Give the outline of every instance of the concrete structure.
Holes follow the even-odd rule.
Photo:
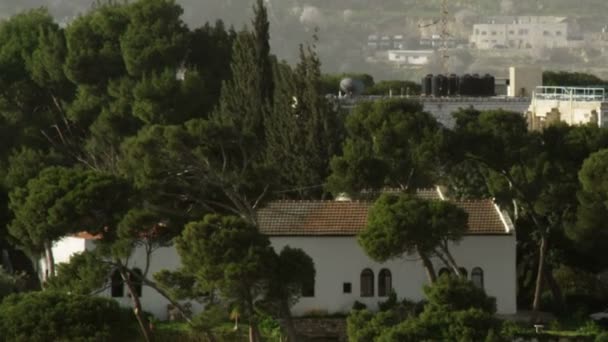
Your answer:
[[[492,49],[509,48],[516,49],[549,48],[570,47],[573,40],[578,39],[580,35],[576,26],[563,17],[537,16],[524,17],[526,16],[514,17],[507,16],[503,17],[493,17],[489,18],[482,23],[474,24],[470,42],[471,46],[478,49]]]
[[[542,70],[537,67],[509,67],[509,80],[507,94],[510,97],[530,97],[536,88],[543,85],[543,81]]]
[[[408,99],[421,102],[425,111],[431,114],[443,125],[448,128],[453,128],[455,123],[452,114],[461,109],[473,108],[481,111],[492,110],[502,110],[519,113],[523,115],[527,112],[531,102],[531,98],[527,97],[452,97],[439,98],[426,97],[407,97]],[[364,97],[344,98],[339,99],[342,108],[351,109],[360,101],[373,101],[391,98],[389,97],[375,96],[362,96]],[[402,97],[394,96],[392,98],[406,98]]]
[[[271,203],[258,213],[259,229],[270,237],[273,246],[277,251],[286,246],[303,249],[315,262],[316,274],[314,290],[299,300],[292,309],[294,315],[306,315],[314,312],[339,313],[349,312],[356,300],[365,304],[371,309],[376,309],[378,303],[384,300],[393,289],[400,299],[420,300],[424,298],[423,287],[428,281],[422,262],[414,255],[407,255],[382,263],[372,260],[358,244],[356,235],[365,228],[370,202],[291,201]],[[514,228],[508,216],[503,214],[490,200],[483,201],[455,202],[469,213],[469,230],[464,238],[458,243],[450,245],[450,249],[457,263],[475,284],[485,289],[489,296],[496,297],[498,314],[516,314],[516,240]],[[440,273],[448,270],[438,259],[433,259],[434,266]]]
[[[527,116],[529,128],[535,130],[540,130],[554,122],[564,122],[570,125],[577,125],[591,123],[595,123],[602,127],[608,127],[608,102],[604,88],[549,87],[537,87],[534,92],[532,100],[527,112]]]
[[[434,50],[388,50],[388,58],[389,62],[401,66],[421,66],[429,64],[434,54]]]

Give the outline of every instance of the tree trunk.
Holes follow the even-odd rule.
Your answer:
[[[544,285],[544,275],[546,252],[548,247],[547,244],[548,244],[546,236],[543,234],[540,240],[538,265],[536,282],[534,296],[532,310],[536,312],[540,310],[540,302]]]
[[[143,337],[146,342],[150,342],[152,337],[149,322],[143,314],[143,312],[139,298],[128,275],[124,266],[120,266],[119,271],[123,280],[126,285],[129,292],[134,305],[134,309],[133,310],[136,317],[142,333]]]
[[[551,291],[556,307],[560,311],[564,309],[564,304],[563,295],[561,289],[559,285],[553,276],[552,269],[551,265],[547,265],[544,270],[544,276],[546,280],[546,283]]]
[[[296,329],[295,328],[291,314],[290,309],[286,301],[281,301],[281,305],[283,313],[282,315],[284,319],[285,323],[285,327],[288,335],[289,342],[297,342],[299,341]]]
[[[175,308],[177,308],[181,315],[183,316],[187,323],[191,324],[192,320],[190,317],[190,313],[177,301],[172,298],[168,293],[161,288],[155,283],[146,278],[141,278],[142,283],[147,286],[153,289],[163,297],[169,301]]]
[[[419,254],[421,258],[427,274],[428,279],[430,284],[434,284],[435,283],[437,279],[433,264],[432,263],[430,259],[424,254],[419,252]]]
[[[54,276],[55,274],[55,266],[54,257],[52,249],[52,242],[48,241],[44,241],[45,258],[45,262],[47,267],[46,272],[43,276],[44,281],[46,282],[49,278]]]
[[[446,246],[441,246],[440,248],[444,255],[447,260],[447,266],[451,268],[456,276],[459,277],[463,277],[463,275],[458,266],[455,260],[451,254],[448,247]]]
[[[257,320],[255,316],[255,311],[254,306],[252,300],[249,300],[248,305],[248,315],[249,337],[249,342],[260,342],[261,338],[259,330],[257,324]]]

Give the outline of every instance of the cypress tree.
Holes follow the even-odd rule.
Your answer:
[[[258,0],[254,8],[254,15],[253,25],[254,31],[253,35],[255,42],[255,57],[256,65],[259,71],[259,86],[261,97],[265,103],[271,104],[274,90],[272,71],[272,65],[270,57],[269,28],[267,9],[263,3],[263,0]]]
[[[255,17],[253,21],[254,32],[243,31],[238,34],[233,48],[231,69],[232,78],[223,84],[219,105],[213,116],[217,120],[223,124],[233,125],[243,134],[256,137],[262,147],[265,141],[264,119],[271,106],[272,94],[274,90],[269,40],[269,25],[266,10],[262,0],[259,0],[254,8]]]
[[[266,132],[268,143],[266,156],[268,163],[275,167],[281,179],[281,183],[287,189],[284,193],[291,197],[310,198],[319,197],[323,192],[323,184],[329,173],[329,162],[332,156],[338,153],[342,138],[341,121],[339,115],[323,95],[321,89],[321,79],[320,62],[314,50],[314,46],[300,46],[300,62],[293,71],[282,64],[275,68],[275,80],[277,87],[275,91],[274,108],[271,119],[266,121]]]

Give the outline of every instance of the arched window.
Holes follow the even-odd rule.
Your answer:
[[[463,278],[466,279],[468,278],[468,272],[466,268],[462,267],[460,267],[459,270]]]
[[[361,292],[361,297],[373,297],[374,295],[374,274],[372,270],[370,269],[364,269],[361,274],[360,278]]]
[[[123,297],[124,295],[124,287],[123,280],[119,271],[115,269],[112,273],[111,278],[111,296],[116,298],[117,297]]]
[[[142,283],[141,278],[142,280],[143,275],[142,271],[138,268],[134,268],[129,274],[129,278],[133,286],[134,291],[137,296],[140,297],[142,296]]]
[[[482,269],[478,267],[476,267],[472,269],[471,276],[471,280],[474,285],[479,288],[483,289],[484,287],[484,274]]]
[[[383,297],[389,296],[392,290],[392,275],[389,269],[383,269],[379,272],[378,281],[378,296]]]

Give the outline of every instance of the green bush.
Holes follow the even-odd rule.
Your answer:
[[[456,311],[467,310],[472,308],[479,309],[485,312],[492,314],[496,313],[496,304],[495,299],[486,295],[485,291],[475,286],[468,280],[456,277],[445,276],[439,278],[437,282],[432,286],[425,286],[424,292],[426,296],[431,310],[435,309],[439,310]]]
[[[0,336],[7,341],[26,341],[30,342],[63,341],[112,341],[131,340],[136,335],[133,314],[128,310],[120,308],[117,302],[104,298],[79,295],[70,295],[56,292],[46,291],[11,295],[3,300],[0,306]]]
[[[17,292],[25,286],[25,275],[21,274],[15,275],[7,273],[0,265],[0,301],[5,297],[9,295]]]
[[[367,310],[353,310],[347,319],[347,331],[350,342],[369,341],[422,341],[426,340],[439,341],[502,341],[499,335],[501,324],[494,316],[496,306],[494,298],[488,297],[483,290],[477,288],[469,281],[454,277],[441,277],[439,281],[433,285],[425,288],[425,292],[428,301],[423,305],[408,301],[397,302],[396,296],[391,296],[384,302],[379,303],[380,312],[374,313]]]
[[[594,341],[595,342],[608,342],[608,332],[604,332],[597,335]]]
[[[363,310],[367,309],[367,305],[358,301],[356,301],[353,303],[352,310],[358,311],[356,310]]]

